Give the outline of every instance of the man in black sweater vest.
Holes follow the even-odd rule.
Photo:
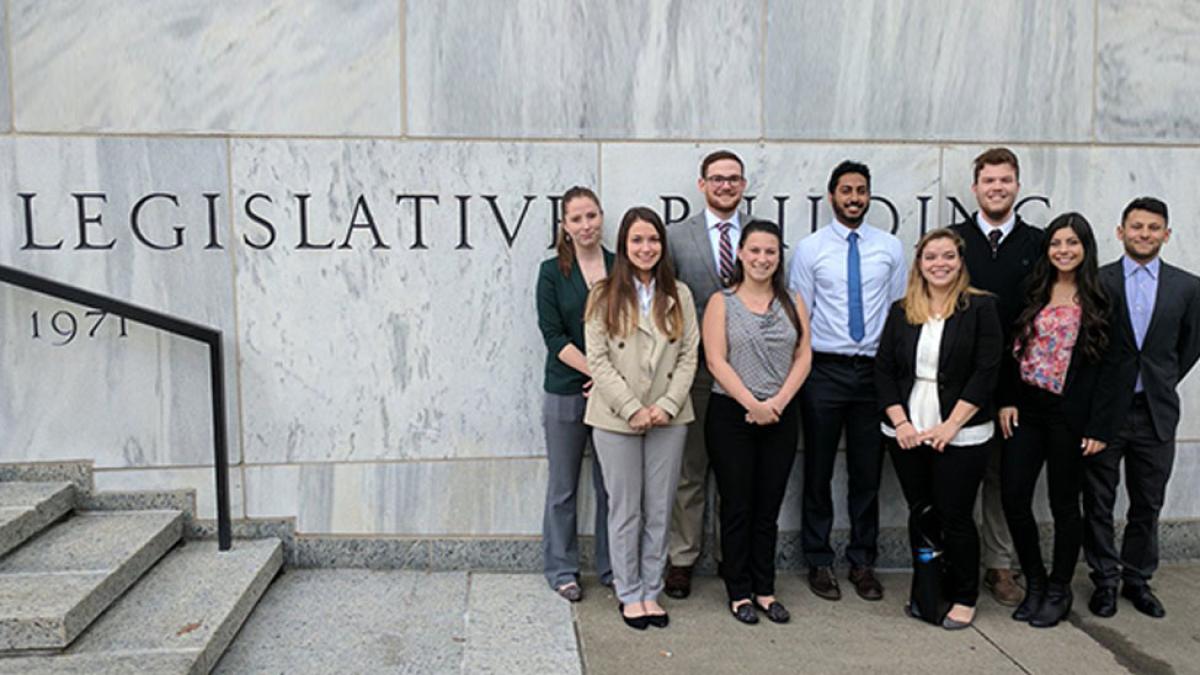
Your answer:
[[[1025,303],[1024,281],[1041,252],[1044,234],[1041,229],[1025,223],[1015,212],[1014,207],[1019,188],[1019,167],[1017,157],[1007,148],[991,148],[974,159],[974,181],[972,186],[979,208],[969,220],[950,227],[964,239],[966,246],[965,258],[972,285],[996,295],[1000,317],[1005,333],[1004,346],[1010,350],[1013,340],[1013,326]],[[1000,463],[1002,443],[997,437],[990,450],[991,454],[982,489],[982,561],[987,570],[984,577],[986,586],[999,603],[1009,606],[1017,605],[1023,598],[1023,592],[1016,582],[1012,568],[1017,559],[1005,520],[1000,499]]]

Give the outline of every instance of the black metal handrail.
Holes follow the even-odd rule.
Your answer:
[[[231,529],[228,486],[228,455],[226,422],[222,334],[219,330],[46,278],[0,264],[0,280],[30,290],[84,306],[104,311],[187,338],[204,343],[209,347],[214,445],[214,462],[217,510],[217,529],[219,550],[226,551],[231,547]]]

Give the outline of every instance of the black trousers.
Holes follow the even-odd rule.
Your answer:
[[[838,445],[844,429],[846,440],[846,465],[848,476],[848,515],[851,528],[846,557],[853,567],[873,566],[876,560],[879,525],[878,495],[883,463],[883,454],[875,389],[873,359],[833,357],[817,353],[814,357],[812,371],[800,393],[804,446],[801,544],[808,567],[833,566],[835,556],[830,540],[834,517],[831,485]]]
[[[903,492],[910,509],[919,504],[932,504],[942,524],[944,557],[947,567],[947,591],[952,602],[973,607],[977,602],[979,585],[980,541],[974,518],[974,505],[993,447],[998,441],[994,438],[983,445],[972,446],[947,445],[942,453],[923,445],[904,451],[892,438],[886,441]]]
[[[779,513],[797,451],[798,431],[797,405],[795,400],[785,408],[778,423],[770,425],[754,425],[745,421],[746,410],[733,398],[713,392],[709,400],[705,424],[705,444],[716,479],[721,507],[719,511],[721,558],[719,569],[731,601],[747,599],[752,595],[773,595],[774,591]]]
[[[1083,461],[1080,436],[1068,429],[1063,412],[1062,397],[1022,383],[1018,401],[1019,418],[1018,426],[1005,448],[1001,465],[1002,501],[1005,514],[1022,569],[1029,578],[1048,578],[1040,547],[1038,526],[1032,510],[1033,495],[1042,466],[1046,465],[1048,494],[1054,527],[1053,561],[1049,581],[1069,585],[1078,561],[1083,539],[1081,500]]]
[[[1156,436],[1144,396],[1137,396],[1118,438],[1101,452],[1085,460],[1084,502],[1087,521],[1084,550],[1093,582],[1098,586],[1115,586],[1122,577],[1127,585],[1147,585],[1158,565],[1158,520],[1172,468],[1175,452],[1174,438],[1163,442]],[[1124,538],[1119,554],[1115,543],[1113,513],[1122,459],[1125,463],[1126,489],[1129,500]]]

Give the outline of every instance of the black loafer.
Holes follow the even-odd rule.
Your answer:
[[[631,628],[638,630],[644,630],[650,625],[649,616],[645,615],[638,617],[628,617],[623,614],[623,603],[618,603],[618,611],[625,624]]]
[[[740,604],[736,609],[730,608],[731,613],[739,622],[750,625],[757,624],[759,620],[757,613],[751,603]]]
[[[759,611],[763,612],[770,621],[778,624],[787,623],[790,619],[790,614],[786,608],[778,601],[771,602],[768,606],[764,607],[756,601],[754,603]]]
[[[1159,599],[1155,596],[1147,585],[1134,586],[1129,584],[1123,584],[1121,595],[1130,600],[1137,611],[1153,618],[1163,618],[1166,614],[1165,609]]]
[[[1089,609],[1093,615],[1103,618],[1108,618],[1114,616],[1117,611],[1117,587],[1105,586],[1095,588],[1088,604]]]

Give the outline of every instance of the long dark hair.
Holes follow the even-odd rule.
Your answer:
[[[750,234],[760,232],[772,235],[777,241],[779,248],[779,262],[771,278],[771,285],[775,299],[779,302],[788,318],[794,326],[799,337],[802,329],[793,298],[789,292],[784,269],[784,258],[782,234],[780,228],[772,221],[757,219],[750,222],[742,228],[738,245],[739,251],[743,248]],[[736,258],[734,267],[729,284],[731,288],[736,290],[744,281],[745,275],[743,264],[740,258]]]
[[[574,245],[566,231],[565,226],[560,223],[556,238],[556,252],[559,268],[564,278],[569,277],[572,265],[575,260]],[[578,198],[588,198],[600,209],[600,202],[595,192],[587,187],[575,186],[567,190],[561,198],[561,217],[565,220],[567,204]]]
[[[1108,313],[1111,303],[1099,280],[1096,243],[1090,223],[1080,213],[1068,212],[1057,217],[1047,226],[1041,255],[1037,260],[1028,281],[1026,305],[1016,322],[1016,334],[1018,338],[1018,358],[1022,357],[1034,332],[1034,321],[1041,310],[1049,303],[1057,272],[1049,260],[1050,243],[1056,232],[1069,227],[1083,244],[1084,258],[1075,271],[1077,299],[1081,309],[1081,326],[1076,346],[1081,346],[1088,361],[1099,362],[1108,346]]]
[[[669,254],[665,226],[656,212],[648,207],[638,206],[629,209],[624,215],[618,232],[616,256],[609,277],[596,284],[590,296],[585,315],[589,318],[599,312],[603,312],[606,330],[611,335],[628,335],[634,328],[639,309],[634,279],[634,267],[629,258],[627,241],[630,229],[637,221],[646,222],[653,226],[661,242],[661,255],[653,271],[655,290],[651,314],[660,331],[673,340],[681,337],[683,330],[683,316],[678,294],[675,275]]]

